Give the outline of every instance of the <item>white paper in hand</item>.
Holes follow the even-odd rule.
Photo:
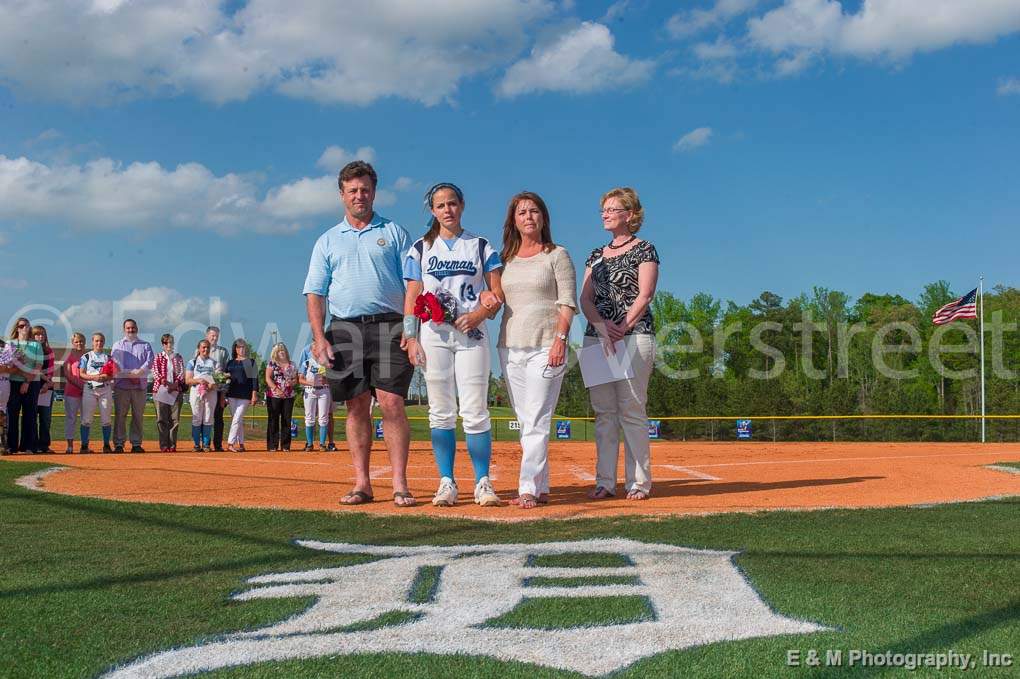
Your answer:
[[[611,382],[633,378],[635,373],[624,341],[620,340],[614,344],[615,353],[607,356],[600,342],[579,349],[577,353],[585,387],[589,388]]]
[[[178,394],[176,393],[171,393],[166,386],[162,386],[157,389],[155,394],[153,395],[154,401],[168,405],[173,405],[177,402]]]

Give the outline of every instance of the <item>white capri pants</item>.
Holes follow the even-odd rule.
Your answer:
[[[615,494],[621,430],[623,434],[625,454],[624,458],[625,486],[627,492],[636,490],[649,493],[651,488],[650,450],[646,409],[648,384],[654,364],[655,348],[655,336],[648,334],[631,334],[623,339],[635,374],[633,378],[602,384],[589,389],[590,399],[595,415],[595,434],[597,455],[596,472],[596,485]],[[597,338],[585,336],[584,347],[600,342]]]
[[[431,324],[423,324],[421,331],[421,345],[426,357],[425,378],[429,401],[429,415],[430,427],[436,429],[455,429],[458,406],[464,432],[472,434],[488,432],[491,427],[487,401],[490,367],[490,352],[488,336],[478,340],[472,340],[449,324],[444,324],[438,329],[434,329]]]
[[[77,432],[75,431],[76,421],[82,412],[82,408],[83,398],[68,396],[65,394],[64,398],[65,422],[65,440],[69,441],[77,438]]]
[[[520,440],[522,455],[519,478],[519,495],[528,494],[535,496],[549,493],[548,447],[551,419],[556,406],[567,364],[553,368],[548,367],[548,348],[509,349],[500,347],[499,352],[501,365],[512,407],[520,424]]]
[[[303,399],[305,414],[305,427],[314,426],[317,422],[320,427],[324,427],[328,426],[332,405],[332,400],[330,388],[326,385],[321,387],[305,387]]]
[[[190,391],[189,400],[192,412],[192,426],[212,426],[214,415],[218,393],[214,389],[210,389],[200,396],[197,387],[193,386]]]
[[[98,390],[86,386],[83,391],[81,417],[82,426],[90,427],[98,405],[101,426],[108,426],[112,425],[113,391],[111,385]]]
[[[244,426],[243,419],[247,410],[251,405],[251,399],[235,398],[228,398],[228,403],[232,414],[230,428],[228,436],[228,443],[233,444],[244,444]]]

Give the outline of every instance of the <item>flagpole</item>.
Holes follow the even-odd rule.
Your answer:
[[[981,368],[980,372],[981,382],[981,442],[986,443],[985,374],[984,345],[984,326],[983,303],[983,275],[979,279],[979,319],[980,331],[979,335]]]

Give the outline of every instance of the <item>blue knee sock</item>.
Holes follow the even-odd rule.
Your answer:
[[[90,431],[90,427],[80,426],[80,436],[83,447],[87,447],[89,441]]]
[[[307,426],[306,424],[305,430],[306,442],[309,446],[312,444],[314,437],[314,426]]]
[[[208,425],[201,425],[201,434],[202,438],[203,446],[207,448],[210,447],[211,431],[212,427]]]
[[[325,446],[327,438],[328,430],[327,426],[320,425],[319,432],[319,441],[320,445]]]
[[[468,450],[475,473],[476,482],[482,478],[488,476],[490,466],[492,443],[491,434],[491,430],[480,433],[469,433],[465,434],[466,441]]]
[[[454,429],[431,429],[431,439],[435,460],[441,476],[445,477],[454,478],[454,464],[456,445],[456,437]]]
[[[111,440],[112,426],[110,425],[102,425],[102,434],[104,445],[105,446],[109,445]]]
[[[192,439],[195,447],[201,447],[201,428],[198,426],[193,424],[191,428],[192,434]]]

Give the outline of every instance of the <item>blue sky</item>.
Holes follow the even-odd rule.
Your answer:
[[[925,283],[944,278],[963,293],[984,273],[988,285],[1016,285],[1020,188],[1020,0],[725,0],[697,2],[557,2],[550,0],[383,0],[367,3],[255,0],[225,3],[106,0],[20,4],[0,3],[0,321],[34,304],[33,320],[63,312],[76,329],[110,331],[128,307],[146,333],[203,327],[212,318],[225,328],[225,341],[241,331],[259,345],[273,322],[290,346],[307,335],[301,288],[312,243],[343,216],[332,179],[343,162],[358,156],[372,160],[381,176],[377,209],[418,236],[424,227],[421,192],[434,181],[456,181],[466,192],[465,226],[498,241],[508,197],[524,188],[540,192],[551,206],[554,236],[581,265],[590,249],[605,241],[597,211],[600,193],[618,184],[636,187],[646,207],[645,237],[656,243],[663,261],[659,288],[688,299],[700,290],[745,304],[767,288],[788,299],[817,285],[859,294],[888,292],[916,298]]]

